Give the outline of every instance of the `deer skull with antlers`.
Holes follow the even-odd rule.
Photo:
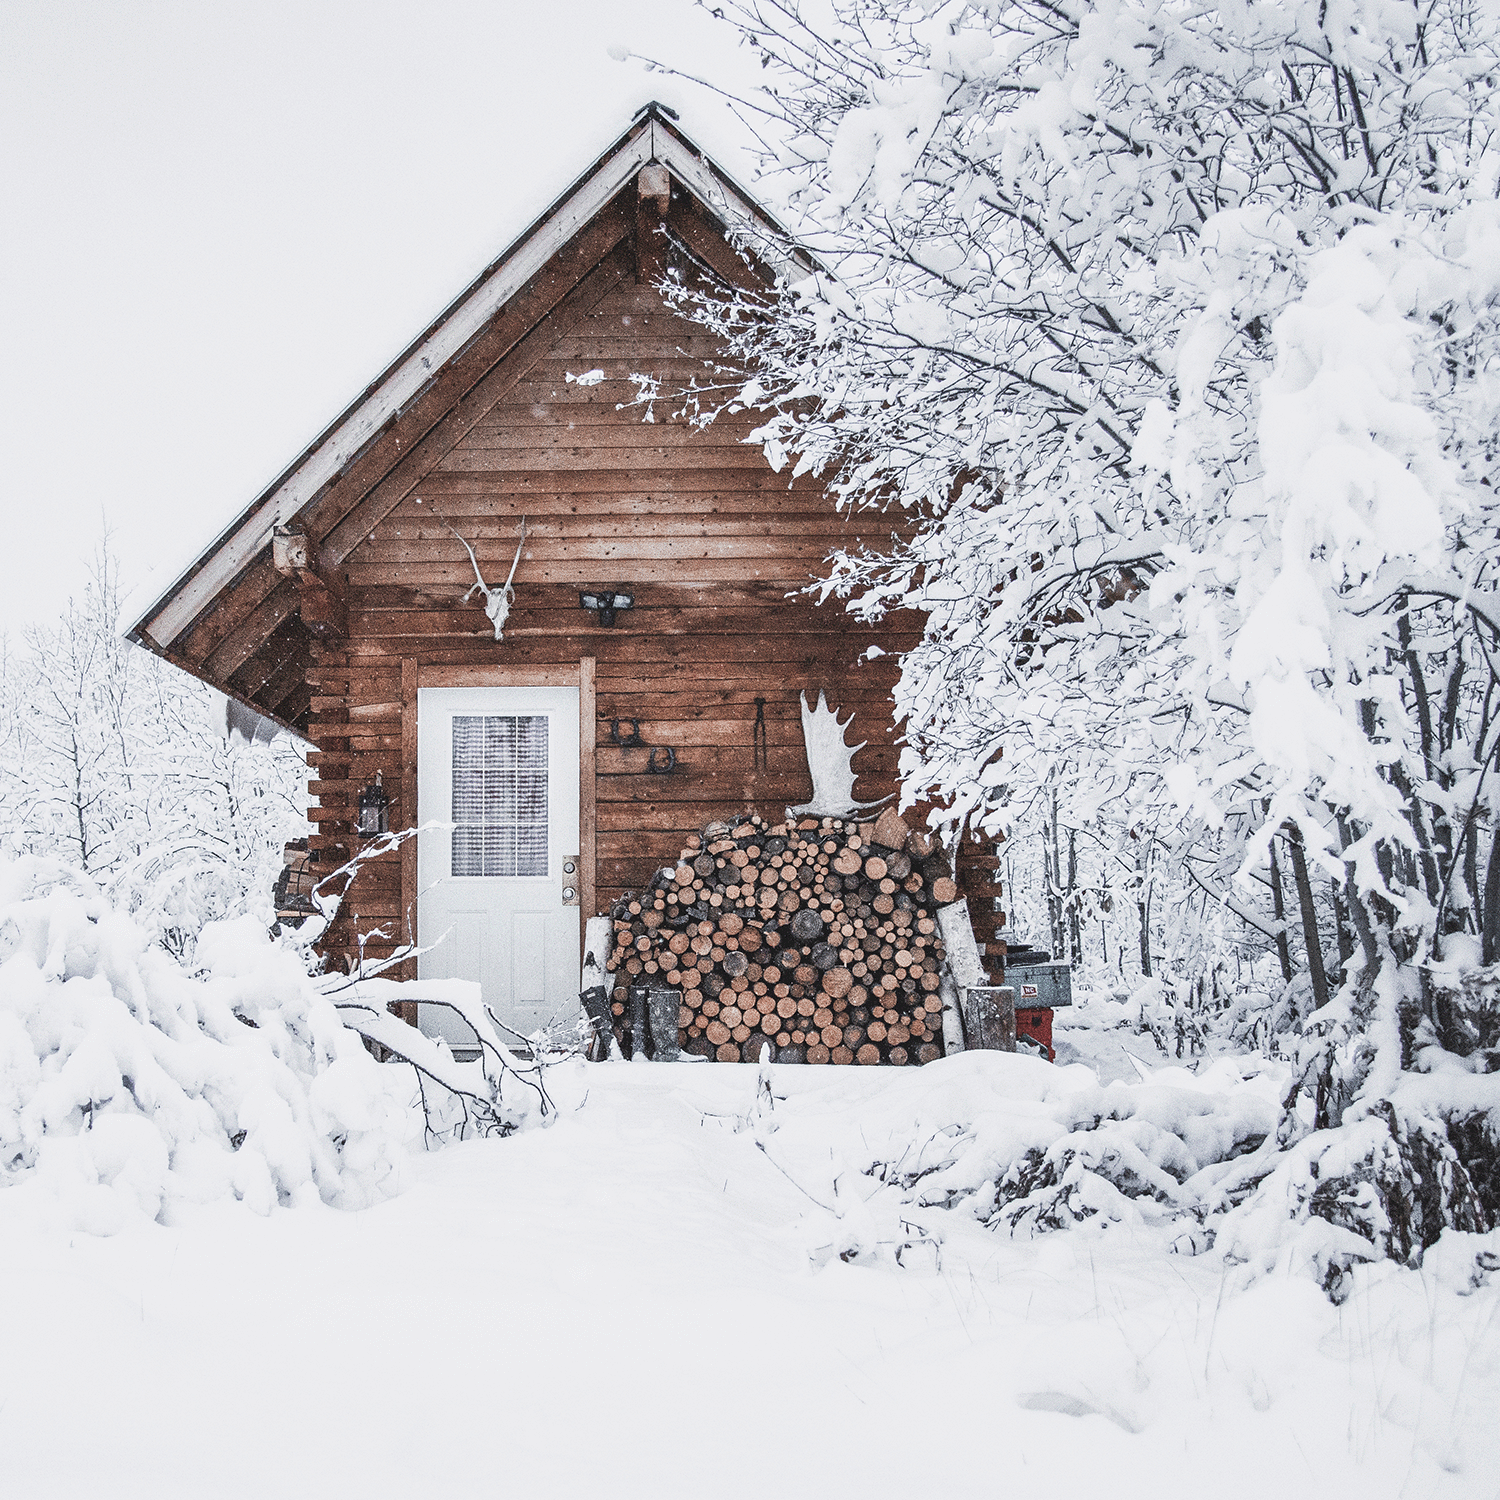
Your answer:
[[[503,641],[503,630],[514,599],[513,583],[526,537],[526,521],[523,515],[520,538],[510,572],[503,587],[491,590],[485,583],[473,549],[457,530],[442,517],[444,526],[458,538],[468,552],[476,577],[476,584],[470,587],[463,597],[465,603],[477,592],[483,597],[485,613],[493,624],[495,641]]]

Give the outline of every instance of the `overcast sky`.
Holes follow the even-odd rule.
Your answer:
[[[132,598],[143,606],[515,235],[624,129],[638,106],[657,97],[679,109],[686,131],[743,182],[752,175],[746,130],[706,91],[609,57],[621,45],[726,82],[750,87],[760,73],[729,31],[683,0],[472,0],[122,3],[0,0],[0,506],[0,632],[50,617],[78,584],[107,520]]]

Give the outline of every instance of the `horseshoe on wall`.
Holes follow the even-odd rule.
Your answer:
[[[661,775],[671,774],[678,763],[675,751],[672,747],[651,747],[646,768],[649,773]],[[658,752],[663,752],[665,756],[665,761],[658,765]]]
[[[640,732],[639,719],[630,718],[623,721],[631,726],[628,734],[622,735],[620,729],[621,719],[611,719],[610,738],[612,743],[621,748],[630,748],[642,746],[643,742]]]

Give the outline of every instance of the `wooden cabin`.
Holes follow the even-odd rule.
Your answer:
[[[511,1024],[525,1031],[578,992],[581,922],[677,859],[688,834],[753,807],[774,818],[811,795],[799,697],[822,690],[852,723],[859,798],[870,802],[897,790],[898,734],[891,697],[900,652],[917,642],[922,620],[908,613],[866,626],[802,593],[836,547],[889,540],[889,518],[840,515],[816,478],[775,473],[749,436],[757,418],[742,413],[696,431],[659,400],[648,418],[630,376],[651,375],[673,390],[701,372],[716,346],[702,329],[667,312],[655,288],[665,271],[747,285],[775,274],[734,249],[720,214],[765,222],[764,213],[654,104],[293,461],[136,624],[131,638],[310,742],[312,857],[330,870],[355,851],[358,796],[381,779],[393,828],[450,821],[362,870],[324,947],[334,967],[388,953],[394,943],[450,936],[421,961],[423,975],[477,977]],[[979,909],[982,943],[994,939],[992,856],[976,850],[958,871]],[[513,565],[513,599],[497,640],[475,565],[496,604]]]

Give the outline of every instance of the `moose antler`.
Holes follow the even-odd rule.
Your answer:
[[[890,796],[868,804],[859,802],[852,797],[856,776],[852,766],[852,757],[866,742],[850,748],[845,742],[844,734],[854,714],[840,724],[836,712],[828,708],[824,691],[820,688],[816,707],[810,707],[805,694],[799,696],[804,737],[813,786],[813,797],[808,803],[787,809],[789,818],[805,815],[824,817],[842,817],[880,807]]]
[[[497,590],[491,590],[485,583],[473,549],[463,536],[443,518],[439,517],[445,527],[457,537],[468,552],[476,577],[476,583],[463,595],[463,603],[477,592],[483,596],[485,612],[494,627],[494,638],[498,641],[503,640],[503,631],[514,597],[512,583],[519,563],[526,534],[526,519],[523,515],[520,538],[510,572],[504,586]]]

